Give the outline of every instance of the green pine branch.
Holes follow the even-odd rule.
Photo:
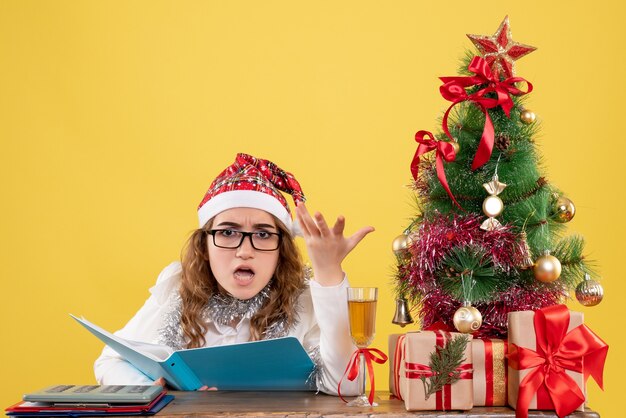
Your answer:
[[[491,258],[483,248],[473,245],[462,247],[454,247],[443,259],[442,266],[438,271],[440,284],[445,293],[449,294],[457,300],[461,301],[476,302],[488,301],[498,287],[498,283]],[[462,276],[467,280],[473,280],[473,286],[466,286],[464,291]]]
[[[431,353],[430,358],[429,366],[432,371],[432,376],[429,377],[419,376],[424,386],[425,396],[426,401],[430,396],[443,389],[444,385],[453,384],[460,379],[460,371],[458,369],[462,364],[465,359],[464,353],[469,341],[468,335],[457,335],[447,342],[446,347],[437,347],[435,351]]]
[[[559,280],[564,287],[568,288],[572,288],[582,281],[586,272],[595,275],[596,273],[594,263],[586,260],[583,254],[584,246],[584,238],[578,234],[562,238],[551,253],[561,262],[562,271]]]

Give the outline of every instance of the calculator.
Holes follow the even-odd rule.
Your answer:
[[[22,400],[33,402],[43,402],[59,404],[66,403],[78,403],[83,404],[96,403],[103,404],[126,403],[149,403],[162,393],[164,389],[159,385],[54,385],[35,392],[25,394]]]

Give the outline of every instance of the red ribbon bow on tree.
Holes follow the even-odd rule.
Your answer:
[[[443,161],[449,162],[454,161],[456,157],[456,153],[452,144],[448,142],[437,140],[431,132],[421,130],[416,133],[414,140],[420,144],[416,151],[411,164],[411,171],[415,180],[417,180],[419,170],[420,156],[435,149],[436,151],[436,165],[437,177],[452,200],[457,207],[462,208],[454,197],[447,182],[443,164]]]
[[[350,381],[354,381],[358,376],[360,368],[360,355],[363,354],[364,359],[365,359],[371,384],[370,387],[370,391],[368,399],[371,406],[373,403],[375,388],[375,384],[373,366],[372,361],[380,364],[384,364],[388,358],[383,352],[375,348],[358,348],[352,355],[348,363],[348,365],[344,374],[338,385],[338,395],[345,403],[346,401],[341,394],[340,387],[344,376]],[[367,377],[363,376],[364,380]]]
[[[475,55],[467,69],[476,75],[472,76],[448,77],[439,77],[445,83],[440,88],[440,92],[445,99],[453,102],[444,115],[442,126],[445,133],[450,139],[454,140],[448,128],[448,117],[451,110],[458,103],[469,100],[478,105],[485,115],[485,124],[477,152],[472,163],[472,170],[479,168],[487,162],[491,156],[494,144],[494,128],[487,109],[501,106],[506,115],[510,118],[510,112],[514,105],[510,95],[520,96],[531,92],[533,88],[531,83],[520,77],[509,77],[501,82],[498,75],[492,72],[486,60]],[[465,88],[477,86],[487,84],[486,87],[468,96]],[[526,82],[528,91],[523,91],[514,86],[518,82]],[[486,97],[490,93],[495,93],[495,97]]]
[[[515,415],[519,418],[528,418],[528,407],[536,392],[542,403],[541,409],[548,409],[550,402],[560,418],[573,411],[585,401],[585,395],[575,381],[567,374],[566,370],[582,373],[585,383],[590,374],[602,389],[603,387],[603,369],[608,349],[608,345],[583,324],[567,332],[570,317],[568,309],[563,305],[555,305],[535,311],[534,322],[536,337],[536,351],[510,344],[510,351],[508,355],[509,365],[516,370],[533,369],[521,380]]]

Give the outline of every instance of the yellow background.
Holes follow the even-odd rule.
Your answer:
[[[587,238],[587,253],[599,263],[606,300],[596,308],[571,307],[585,312],[587,323],[611,345],[605,376],[606,393],[589,384],[590,405],[607,417],[618,417],[624,367],[624,304],[626,288],[622,271],[625,223],[623,122],[625,14],[618,1],[519,2],[369,1],[201,1],[0,1],[0,266],[2,273],[0,407],[19,401],[22,393],[55,383],[93,383],[92,364],[102,345],[69,318],[68,313],[82,315],[111,331],[120,328],[142,304],[159,271],[178,256],[187,235],[196,225],[195,208],[213,177],[241,151],[271,159],[297,176],[309,198],[309,207],[331,218],[344,213],[350,231],[369,223],[377,228],[344,263],[352,284],[381,288],[375,346],[386,349],[388,334],[402,330],[390,323],[394,306],[391,281],[394,263],[390,243],[413,216],[409,166],[415,147],[413,136],[418,129],[436,130],[447,103],[439,96],[437,76],[456,74],[460,56],[472,47],[465,33],[492,35],[505,15],[510,16],[514,39],[540,48],[517,63],[518,74],[535,83],[527,105],[536,112],[544,127],[538,140],[548,177],[574,200],[578,211],[568,229]],[[376,367],[377,389],[387,387],[387,365]]]

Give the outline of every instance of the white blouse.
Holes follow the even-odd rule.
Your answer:
[[[338,384],[344,373],[351,355],[356,349],[350,337],[346,291],[349,284],[345,276],[343,281],[338,285],[325,287],[314,281],[310,281],[308,287],[301,294],[298,301],[299,309],[298,322],[287,335],[296,337],[308,353],[318,348],[321,361],[317,382],[319,391],[336,396]],[[165,268],[160,274],[155,285],[150,290],[151,294],[143,306],[127,324],[114,334],[126,339],[150,343],[159,343],[159,331],[164,327],[167,314],[171,312],[177,300],[182,270],[180,262],[174,262]],[[152,384],[153,381],[125,360],[111,348],[106,345],[100,356],[95,362],[94,367],[96,378],[100,384]],[[221,325],[211,321],[205,336],[205,346],[216,346],[250,341],[250,320],[246,318],[241,320],[235,327]],[[351,382],[346,379],[342,382],[342,395],[357,395],[357,380]]]

